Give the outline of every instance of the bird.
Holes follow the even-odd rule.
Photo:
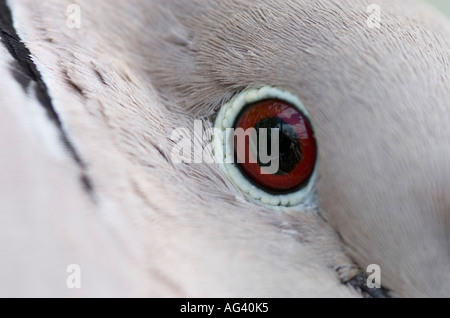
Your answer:
[[[0,85],[0,144],[2,151],[0,158],[0,238],[0,296],[81,297],[450,297],[450,201],[448,193],[450,176],[450,20],[419,0],[390,1],[214,0],[48,1],[0,1],[0,67],[6,79]],[[311,126],[317,146],[313,176],[297,200],[261,199],[260,192],[272,199],[273,192],[254,184],[240,169],[237,180],[213,160],[175,160],[180,139],[173,136],[181,132],[191,139],[190,149],[212,159],[222,145],[202,136],[207,130],[223,126],[226,111],[246,99],[257,102],[260,96],[288,100]],[[368,287],[372,267],[380,278],[380,286]],[[246,191],[241,181],[250,183],[254,191]]]

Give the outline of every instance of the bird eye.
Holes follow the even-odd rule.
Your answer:
[[[268,191],[279,193],[292,192],[302,186],[311,176],[315,165],[316,157],[316,145],[311,126],[305,116],[296,108],[283,100],[275,99],[269,99],[252,104],[245,108],[235,123],[234,128],[241,128],[245,131],[254,128],[257,135],[256,154],[250,150],[250,138],[245,138],[244,147],[240,147],[237,143],[237,136],[235,136],[235,159],[241,171],[245,174],[256,184]],[[267,154],[278,156],[278,166],[276,172],[272,173],[267,171],[267,163],[263,163],[260,155],[255,158],[258,153],[261,136],[260,132],[263,128],[267,129],[266,139],[267,149]],[[271,142],[273,129],[278,129],[278,154],[271,153],[273,149]]]
[[[313,192],[316,172],[317,146],[312,125],[308,114],[302,102],[294,95],[286,91],[273,87],[265,87],[258,89],[250,89],[243,92],[222,107],[217,117],[215,125],[216,129],[213,146],[215,156],[227,176],[248,196],[252,199],[270,206],[294,206],[304,203]]]

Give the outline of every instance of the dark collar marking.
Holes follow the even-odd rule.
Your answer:
[[[60,119],[54,108],[46,86],[36,66],[32,60],[30,51],[22,41],[15,30],[10,9],[5,0],[0,0],[0,35],[1,41],[7,49],[16,62],[11,71],[13,76],[26,92],[31,82],[35,82],[35,92],[39,102],[46,111],[49,118],[59,131],[61,140],[75,162],[81,168],[82,172],[80,179],[84,189],[89,193],[92,199],[94,192],[92,182],[86,172],[86,165],[65,132]]]

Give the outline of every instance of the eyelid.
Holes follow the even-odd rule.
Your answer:
[[[315,186],[317,175],[317,163],[309,180],[306,185],[297,191],[291,193],[279,194],[270,193],[256,186],[251,182],[243,174],[235,163],[225,163],[226,156],[234,156],[234,154],[227,153],[232,147],[227,146],[235,140],[226,137],[226,129],[230,128],[234,128],[234,123],[241,112],[247,105],[267,99],[279,99],[287,102],[295,107],[310,121],[310,117],[305,107],[299,98],[290,92],[271,86],[265,86],[261,88],[250,88],[240,93],[227,103],[223,105],[218,114],[215,123],[215,133],[213,139],[213,151],[220,168],[235,185],[252,201],[258,204],[277,209],[282,209],[292,207],[299,207],[305,209],[310,209],[316,207],[316,190]]]

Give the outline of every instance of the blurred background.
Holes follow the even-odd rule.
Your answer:
[[[450,0],[422,0],[429,3],[435,6],[436,7],[450,18]]]

